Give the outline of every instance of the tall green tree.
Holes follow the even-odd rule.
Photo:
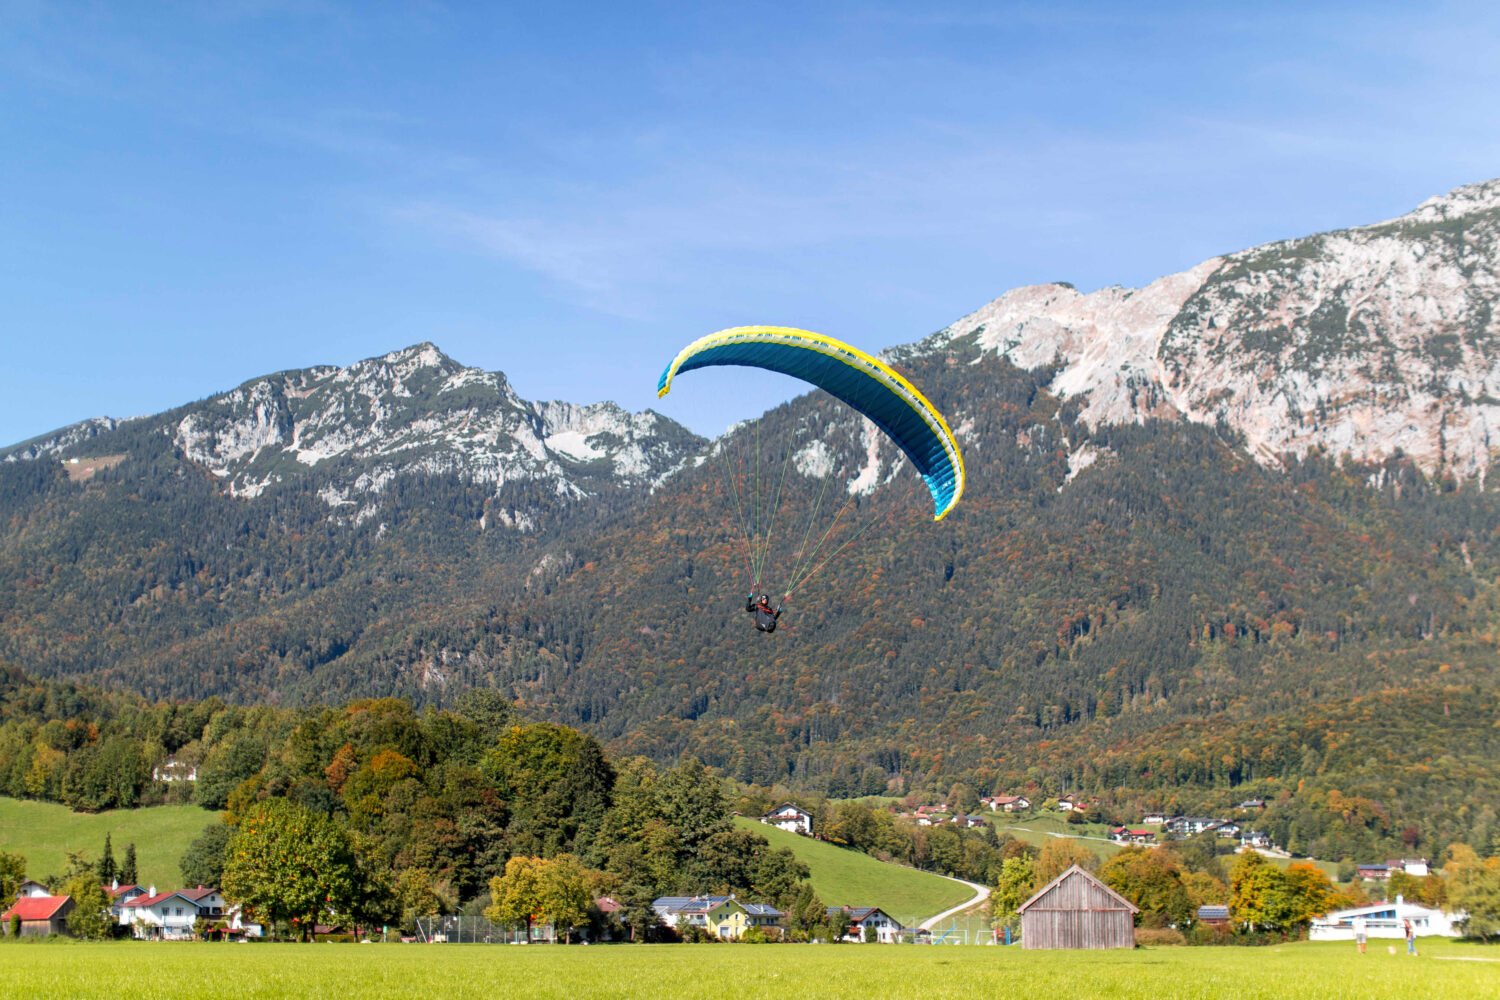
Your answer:
[[[105,842],[99,859],[96,865],[96,874],[101,885],[108,886],[112,884],[117,877],[118,871],[113,853],[110,834],[107,833]]]
[[[544,859],[516,855],[507,862],[504,874],[493,878],[490,883],[492,904],[484,910],[484,915],[492,923],[506,926],[525,925],[526,939],[530,941],[532,925],[542,911]]]
[[[221,822],[206,827],[201,835],[190,843],[179,862],[179,869],[186,886],[219,887],[223,880],[227,850],[236,828]]]
[[[228,847],[222,887],[226,897],[243,905],[247,912],[277,932],[283,921],[291,925],[297,937],[310,941],[313,927],[322,920],[352,913],[359,901],[355,857],[349,836],[335,821],[282,799],[271,799],[248,806]]]
[[[136,850],[134,843],[130,842],[127,846],[123,862],[120,867],[119,878],[122,884],[128,885],[137,883],[139,878],[137,867]]]
[[[26,880],[25,867],[25,857],[17,853],[13,853],[0,850],[0,900],[8,906],[10,902],[16,899],[20,889],[20,883]]]
[[[110,934],[111,922],[109,914],[110,898],[107,892],[99,882],[94,871],[88,870],[73,877],[63,884],[58,894],[72,896],[74,907],[67,917],[68,929],[74,936],[92,940],[102,940]]]

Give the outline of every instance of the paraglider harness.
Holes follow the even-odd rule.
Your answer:
[[[777,621],[782,613],[782,607],[771,608],[768,595],[762,594],[758,603],[753,591],[748,595],[745,611],[755,615],[755,626],[758,630],[768,633],[775,632],[777,625]]]

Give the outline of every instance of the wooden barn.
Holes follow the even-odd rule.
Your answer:
[[[1050,882],[1018,908],[1021,919],[1023,947],[1027,949],[1097,949],[1134,947],[1134,916],[1139,909],[1098,879],[1075,864]]]

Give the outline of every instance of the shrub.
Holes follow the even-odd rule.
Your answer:
[[[1135,943],[1137,947],[1179,946],[1187,944],[1187,940],[1181,932],[1173,928],[1147,928],[1143,927],[1135,929]]]

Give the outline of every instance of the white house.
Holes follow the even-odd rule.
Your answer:
[[[29,878],[22,881],[19,885],[19,889],[16,899],[50,897],[50,890],[44,885]],[[0,901],[8,904],[13,901]]]
[[[845,940],[860,943],[865,942],[865,928],[874,928],[877,942],[882,943],[899,943],[902,925],[877,907],[831,907],[827,909],[828,916],[841,912],[848,914],[850,923]]]
[[[987,805],[990,811],[1017,812],[1029,810],[1031,806],[1030,800],[1023,796],[999,795],[980,800],[983,804]]]
[[[1166,814],[1159,812],[1153,812],[1145,815],[1142,819],[1142,824],[1153,825],[1163,825],[1167,822],[1168,818]]]
[[[1391,860],[1387,862],[1387,866],[1390,871],[1402,871],[1408,875],[1416,877],[1425,877],[1430,874],[1429,863],[1427,858],[1415,859],[1402,858],[1404,859]]]
[[[199,886],[191,890],[157,893],[153,885],[144,892],[132,885],[119,895],[111,910],[120,925],[134,927],[137,937],[183,940],[192,938],[194,923],[200,918],[228,923],[240,930],[237,908],[229,906],[218,889]]]
[[[1460,937],[1462,932],[1455,926],[1463,915],[1403,901],[1399,896],[1396,901],[1370,904],[1365,906],[1331,912],[1324,917],[1312,920],[1309,939],[1316,941],[1353,941],[1353,919],[1362,915],[1366,921],[1367,933],[1370,938],[1404,938],[1403,922],[1409,920],[1416,936]]]
[[[170,756],[161,764],[153,768],[152,776],[155,781],[169,782],[182,781],[196,781],[197,775],[197,766],[178,761]]]
[[[761,818],[761,821],[787,831],[808,835],[812,832],[812,815],[794,804],[789,802],[781,805]]]

